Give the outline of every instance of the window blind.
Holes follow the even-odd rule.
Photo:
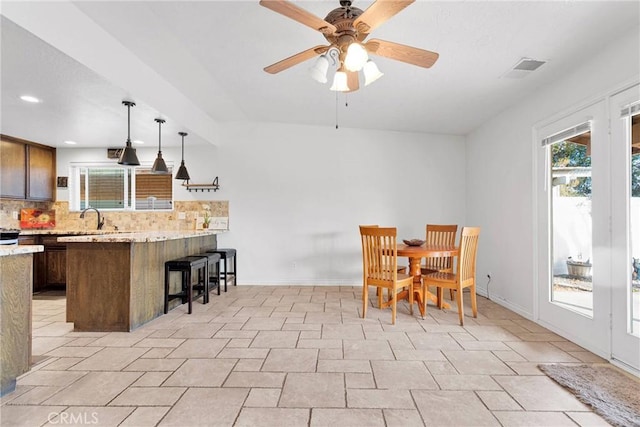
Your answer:
[[[563,141],[576,136],[591,131],[591,121],[588,121],[575,126],[552,135],[546,138],[542,139],[541,145],[543,147],[559,142]]]

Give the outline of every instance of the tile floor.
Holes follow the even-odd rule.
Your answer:
[[[212,292],[210,304],[194,303],[194,313],[187,316],[185,304],[131,333],[73,333],[73,325],[65,322],[65,296],[35,296],[33,303],[33,353],[38,363],[19,379],[16,391],[2,398],[0,421],[1,426],[86,425],[113,426],[425,426],[600,426],[609,424],[538,370],[537,363],[604,363],[599,357],[486,299],[479,298],[479,318],[465,317],[465,327],[459,327],[456,310],[442,311],[429,305],[426,319],[409,315],[406,301],[399,305],[396,326],[390,325],[390,310],[369,309],[367,319],[360,319],[361,287],[297,287],[237,286],[219,297]]]

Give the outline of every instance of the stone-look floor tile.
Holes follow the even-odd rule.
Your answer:
[[[169,411],[170,407],[163,407],[156,406],[152,407],[137,407],[118,427],[155,427],[165,414]]]
[[[516,352],[522,356],[528,361],[533,362],[552,362],[556,363],[561,362],[579,362],[579,360],[571,356],[566,352],[559,349],[551,344],[544,342],[508,342],[507,345]]]
[[[169,387],[179,386],[190,387],[217,387],[221,386],[235,365],[235,360],[219,359],[188,359],[161,385]]]
[[[395,349],[393,351],[395,355],[396,360],[408,360],[431,361],[446,361],[446,359],[440,350],[415,350],[403,349],[399,350]]]
[[[70,332],[72,332],[74,328],[74,323],[69,323],[55,322],[45,326],[35,329],[33,329],[32,334],[33,337],[58,337],[63,336]]]
[[[385,426],[384,418],[381,410],[377,409],[317,409],[313,408],[311,415],[310,427],[333,427],[338,425],[349,426],[363,426],[374,427],[378,426],[383,427]]]
[[[256,372],[260,371],[264,362],[264,359],[239,359],[232,371],[241,372]]]
[[[503,389],[508,393],[527,411],[588,411],[587,407],[576,399],[572,394],[549,378],[545,376],[497,376],[493,378],[503,387]]]
[[[71,367],[84,360],[84,358],[80,357],[65,357],[54,361],[40,368],[40,370],[57,371],[61,371],[66,370]]]
[[[250,346],[253,348],[295,348],[298,341],[299,335],[299,331],[259,331],[257,335],[253,340]]]
[[[231,372],[224,383],[224,387],[258,387],[267,388],[282,387],[286,374],[277,372]]]
[[[526,359],[514,351],[512,350],[505,350],[507,351],[499,350],[494,350],[493,353],[495,355],[501,360],[505,362],[524,362],[527,360]]]
[[[461,350],[463,349],[457,341],[447,334],[439,333],[435,334],[420,332],[408,332],[406,333],[416,349],[421,350]]]
[[[317,366],[317,372],[333,372],[366,373],[370,373],[371,369],[370,362],[366,360],[319,360]]]
[[[39,370],[40,371],[31,372],[19,378],[19,382],[21,385],[34,386],[53,386],[64,387],[78,380],[86,374],[86,372],[51,371]]]
[[[345,376],[346,385],[347,389],[353,388],[354,389],[365,389],[376,388],[374,379],[372,373],[363,374],[365,373],[346,373]]]
[[[90,372],[80,379],[45,401],[44,403],[48,405],[67,405],[104,406],[128,387],[142,375],[140,372]]]
[[[18,383],[15,388],[13,392],[8,393],[0,397],[0,405],[3,406],[9,403],[17,398],[23,394],[28,392],[37,386],[32,386],[22,385]]]
[[[47,427],[65,425],[70,425],[79,426],[86,425],[109,426],[116,427],[133,412],[134,408],[129,407],[127,408],[97,407],[85,406],[83,407],[71,407],[66,409],[55,417],[51,417],[48,423],[43,425]]]
[[[134,348],[108,347],[103,349],[79,363],[69,368],[70,370],[89,371],[118,371],[123,369],[147,351],[147,348]]]
[[[181,364],[185,362],[185,359],[140,359],[136,360],[127,366],[123,371],[170,371],[172,372],[179,368]]]
[[[130,347],[134,345],[146,337],[138,334],[132,334],[124,332],[114,332],[99,338],[89,344],[90,346],[105,347]]]
[[[200,325],[196,328],[189,326],[184,327],[176,331],[171,336],[171,338],[187,339],[198,338],[211,338],[220,330],[223,325],[216,323],[209,323]]]
[[[52,350],[46,354],[47,356],[60,357],[78,357],[85,358],[90,356],[103,349],[104,348],[98,347],[85,347],[67,346],[63,346]]]
[[[424,424],[418,410],[384,409],[383,412],[386,422],[387,427],[420,427],[424,426]]]
[[[460,374],[449,362],[445,360],[446,361],[426,361],[424,362],[427,368],[432,375],[441,374],[445,375],[449,375]]]
[[[322,328],[322,339],[332,339],[355,340],[364,340],[365,336],[362,327],[354,324],[342,325],[325,324]]]
[[[352,408],[386,408],[409,409],[416,409],[409,390],[353,389],[347,389],[347,407]]]
[[[65,410],[67,406],[15,406],[7,405],[1,407],[2,416],[1,420],[3,426],[20,427],[25,427],[40,426],[46,423],[50,420],[56,419],[59,413]]]
[[[513,411],[522,410],[522,407],[511,397],[506,392],[502,391],[478,391],[477,394],[485,404],[489,410],[494,411]]]
[[[587,351],[585,349],[574,343],[569,341],[559,341],[557,342],[551,342],[552,345],[566,352],[585,351]]]
[[[503,389],[495,382],[491,376],[487,375],[434,375],[434,379],[442,390],[501,390]]]
[[[498,341],[460,341],[459,343],[464,350],[471,351],[489,350],[496,351],[508,351],[511,349],[502,342]]]
[[[365,360],[395,360],[395,357],[388,342],[387,341],[369,340],[344,340],[343,345],[344,359]]]
[[[136,343],[133,347],[143,347],[166,348],[175,348],[181,345],[186,339],[170,338],[145,338]]]
[[[381,361],[373,360],[371,363],[373,370],[377,388],[382,389],[420,389],[437,390],[438,387],[425,365],[421,362],[417,361]]]
[[[310,409],[296,409],[274,408],[251,408],[243,407],[234,426],[241,427],[271,427],[294,426],[308,426],[310,414]]]
[[[221,339],[225,338],[227,339],[240,338],[253,339],[257,335],[259,331],[232,330],[219,330],[214,336],[214,338]]]
[[[297,343],[297,348],[304,348],[327,349],[342,349],[342,339],[302,339],[302,337]]]
[[[133,382],[132,386],[137,387],[157,387],[161,385],[173,372],[145,372],[134,384]]]
[[[568,416],[561,412],[528,412],[520,411],[516,412],[508,411],[497,411],[493,413],[503,425],[516,427],[523,426],[552,426],[556,427],[569,426],[575,427],[576,425]]]
[[[325,304],[321,303],[299,302],[295,302],[290,311],[295,312],[307,312],[305,313],[314,312],[325,312]]]
[[[584,363],[606,363],[608,362],[604,359],[588,351],[569,351],[568,354]]]
[[[164,358],[168,356],[175,349],[171,348],[152,348],[147,351],[147,352],[143,354],[140,358]]]
[[[489,351],[475,351],[471,352],[463,351],[443,351],[444,355],[455,368],[463,375],[469,374],[488,375],[513,375],[514,373],[505,363],[500,360]]]
[[[281,392],[281,388],[253,388],[250,392],[248,397],[244,403],[243,407],[250,407],[273,408],[277,407]]]
[[[345,388],[343,374],[337,373],[291,373],[287,375],[280,400],[279,407],[308,408],[345,408]]]
[[[411,392],[422,417],[429,425],[444,426],[471,426],[475,427],[486,426],[500,426],[500,424],[492,414],[484,405],[474,392],[470,391],[439,391],[413,390]]]
[[[334,360],[343,359],[344,357],[344,353],[342,349],[321,349],[319,350],[318,359],[321,360]]]
[[[33,337],[32,342],[32,355],[43,355],[74,340],[74,338],[60,337]]]
[[[519,339],[523,341],[534,341],[555,342],[553,341],[561,342],[566,340],[558,335],[547,331],[548,332],[542,333],[534,333],[528,332],[515,334]]]
[[[252,317],[243,325],[242,330],[252,331],[271,330],[281,330],[284,323],[284,318],[256,317]]]
[[[227,343],[226,348],[248,348],[251,344],[253,340],[252,339],[244,338],[233,338]]]
[[[196,358],[200,359],[207,358],[215,358],[218,353],[225,347],[229,340],[227,339],[218,339],[215,338],[211,339],[188,339],[186,340],[166,357],[171,358]]]
[[[472,325],[464,327],[467,332],[473,336],[479,341],[520,341],[520,339],[509,331],[499,326],[475,326]]]
[[[543,376],[545,375],[538,367],[539,362],[504,362],[518,375],[525,375],[530,376],[532,375]]]
[[[269,349],[257,348],[225,348],[215,357],[219,358],[234,359],[265,359],[269,353]]]
[[[239,388],[189,388],[182,396],[161,421],[159,426],[192,427],[199,426],[206,427],[212,425],[212,417],[215,416],[215,424],[221,426],[232,426],[249,392],[249,389]],[[203,410],[203,408],[210,408],[210,410]]]
[[[321,331],[306,330],[304,331],[300,331],[300,335],[299,339],[302,340],[313,340],[311,339],[320,340],[321,338]]]
[[[597,414],[592,412],[565,412],[568,417],[569,417],[581,427],[606,427],[611,425]]]
[[[318,349],[281,349],[277,348],[270,351],[262,367],[262,371],[275,372],[315,372],[318,358]]]
[[[130,387],[125,390],[112,401],[108,406],[172,406],[182,395],[187,388],[181,387]]]
[[[148,336],[148,338],[168,338],[172,335],[177,332],[177,329],[158,329]],[[180,337],[183,338],[187,338],[185,337]]]
[[[324,325],[335,324],[339,324],[342,322],[341,318],[334,313],[330,312],[328,313],[314,312],[312,313],[308,313],[305,317],[304,323],[307,324]]]
[[[64,387],[46,386],[37,386],[22,394],[14,399],[11,400],[11,405],[36,405],[41,403],[62,389]],[[1,421],[1,415],[0,418]]]

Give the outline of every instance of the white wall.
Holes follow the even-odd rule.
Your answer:
[[[361,249],[358,225],[375,223],[385,226],[397,226],[399,238],[423,237],[426,222],[463,223],[465,207],[464,141],[462,137],[302,126],[279,124],[242,124],[223,127],[224,138],[218,150],[221,194],[230,201],[230,232],[219,237],[219,245],[238,248],[239,283],[245,284],[361,284]]]
[[[375,223],[385,226],[397,226],[400,239],[424,237],[426,222],[462,224],[465,214],[465,150],[463,137],[287,125],[281,124],[241,123],[222,126],[223,140],[215,142],[220,146],[185,146],[185,162],[194,183],[209,183],[218,175],[221,188],[217,193],[189,193],[175,180],[174,200],[229,200],[230,231],[218,237],[219,247],[235,247],[238,251],[239,284],[339,284],[356,285],[361,283],[361,249],[358,225]],[[57,152],[58,176],[67,176],[69,161],[106,161],[106,149],[63,149]],[[163,157],[178,167],[180,160],[180,148],[163,148]],[[156,148],[136,148],[140,161],[154,162]],[[68,200],[68,191],[58,189],[58,200]]]
[[[533,150],[532,129],[535,124],[576,106],[599,95],[603,95],[640,76],[640,40],[638,36],[640,29],[636,28],[620,40],[597,51],[581,64],[575,64],[575,70],[572,74],[550,86],[541,89],[533,96],[510,108],[467,136],[467,169],[466,186],[467,210],[466,223],[482,226],[478,259],[479,293],[487,292],[487,273],[491,271],[492,277],[489,289],[491,298],[528,317],[533,317],[534,303],[534,283],[533,172]]]

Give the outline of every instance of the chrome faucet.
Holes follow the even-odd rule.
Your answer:
[[[97,230],[101,230],[104,225],[105,220],[106,219],[101,216],[101,214],[98,209],[97,209],[93,207],[88,207],[81,212],[80,217],[80,218],[84,218],[85,217],[85,213],[89,210],[95,210],[97,214]]]

